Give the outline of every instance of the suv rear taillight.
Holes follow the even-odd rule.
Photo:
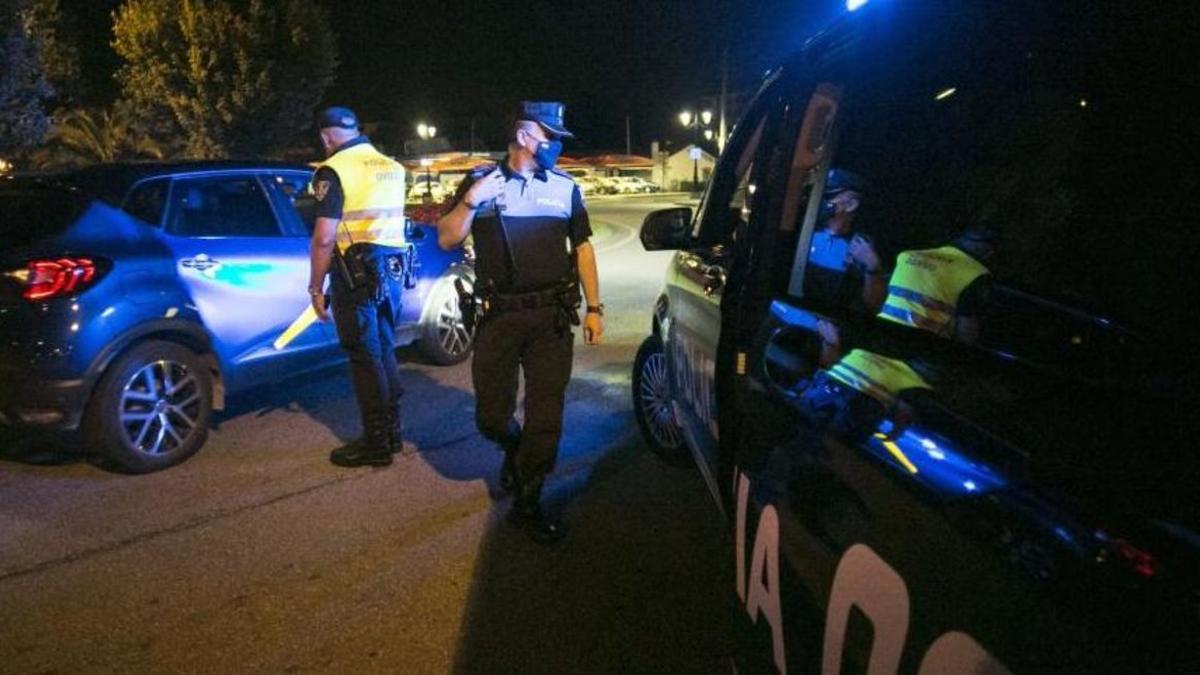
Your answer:
[[[30,261],[24,269],[9,274],[23,285],[22,296],[28,301],[44,301],[77,294],[85,290],[99,280],[105,270],[104,262],[94,258],[69,256],[50,259],[38,259]]]

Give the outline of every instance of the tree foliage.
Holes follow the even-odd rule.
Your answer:
[[[309,125],[313,111],[333,77],[336,66],[336,43],[326,11],[310,0],[281,0],[270,3],[259,0],[130,0],[114,13],[114,49],[126,62],[117,75],[127,97],[138,106],[166,108],[184,134],[187,155],[198,158],[268,155],[277,152]]]
[[[0,153],[6,154],[36,145],[42,140],[49,125],[43,102],[54,94],[44,75],[39,56],[38,42],[31,32],[25,0],[0,0]]]
[[[31,35],[37,40],[41,65],[46,78],[54,89],[59,102],[78,101],[84,93],[79,50],[77,45],[80,37],[75,25],[63,14],[59,0],[27,0],[25,15]]]
[[[139,159],[163,159],[164,149],[145,133],[135,112],[129,102],[119,102],[110,109],[76,109],[57,114],[45,144],[32,154],[33,164],[44,168],[81,165]]]

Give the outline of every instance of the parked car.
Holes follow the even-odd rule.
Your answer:
[[[656,184],[636,176],[617,176],[609,179],[611,185],[615,187],[618,193],[625,194],[629,194],[650,193],[660,191],[660,187]]]
[[[332,325],[314,321],[305,292],[309,273],[309,237],[316,205],[307,190],[312,168],[270,163],[206,162],[101,166],[57,175],[9,177],[0,184],[0,424],[35,429],[82,430],[90,447],[127,472],[149,472],[183,462],[204,445],[212,410],[223,408],[227,394],[338,363],[343,359]],[[454,363],[466,358],[474,337],[463,327],[453,280],[473,281],[473,269],[460,255],[441,252],[430,227],[409,224],[404,275],[407,291],[399,340],[418,344],[436,363]]]
[[[427,201],[431,203],[441,203],[452,195],[442,184],[437,177],[431,177],[420,173],[414,176],[414,184],[409,188],[406,201],[411,204],[419,204]]]
[[[614,188],[606,182],[604,178],[592,175],[594,176],[582,176],[575,179],[576,183],[585,196],[589,196],[613,194]]]
[[[676,250],[633,369],[632,397],[637,421],[650,448],[671,459],[692,457],[729,528],[734,586],[735,672],[911,673],[1194,672],[1200,662],[1200,504],[1194,350],[1128,327],[1112,315],[1024,288],[1017,280],[1051,276],[1079,295],[1109,273],[1134,303],[1180,290],[1176,266],[1156,270],[1144,263],[1166,253],[1139,239],[1161,225],[1152,195],[1179,195],[1193,205],[1196,169],[1178,140],[1174,87],[1159,99],[1149,87],[1168,80],[1173,54],[1134,50],[1162,68],[1130,66],[1117,47],[1126,36],[1145,36],[1140,22],[1103,25],[1112,17],[1034,3],[863,2],[769,75],[733,130],[696,217],[685,207],[651,213],[640,236],[648,250]],[[881,270],[844,263],[839,284],[821,285],[812,245],[829,203],[824,185],[831,168],[847,167],[864,176],[860,206],[885,270],[901,251],[941,246],[967,224],[1009,229],[988,266],[993,281],[970,315],[972,330],[951,337],[887,320],[862,298],[863,280]],[[952,315],[961,309],[898,285],[887,293]],[[1080,104],[1079,91],[1110,92],[1105,111]],[[880,366],[868,373],[850,366],[851,351]],[[1053,276],[1068,264],[1084,273]]]

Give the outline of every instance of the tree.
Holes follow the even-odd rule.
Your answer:
[[[78,102],[85,92],[82,78],[79,51],[76,43],[78,36],[75,25],[66,20],[61,10],[59,0],[26,0],[25,14],[31,35],[37,40],[40,60],[46,78],[54,89],[60,104],[69,101]]]
[[[34,164],[44,168],[110,162],[135,159],[163,159],[164,150],[139,127],[138,119],[128,103],[120,101],[110,109],[93,110],[83,109],[72,110],[58,114],[45,145],[32,154]]]
[[[46,80],[41,67],[37,41],[31,32],[24,0],[0,0],[0,156],[38,144],[45,135],[49,122],[44,106],[44,101],[54,95],[53,89]]]
[[[310,0],[283,0],[269,5],[261,0],[130,0],[114,14],[114,48],[126,63],[117,74],[128,98],[139,106],[166,108],[182,131],[188,156],[201,158],[261,155],[276,153],[310,124],[313,112],[332,80],[336,66],[336,44],[326,12]]]

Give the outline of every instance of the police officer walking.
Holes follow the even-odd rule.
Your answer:
[[[564,534],[560,524],[546,516],[539,503],[544,479],[554,468],[561,434],[566,387],[571,375],[573,352],[572,325],[577,325],[580,283],[587,303],[583,329],[585,344],[600,344],[603,326],[595,253],[589,239],[592,233],[581,193],[570,176],[554,167],[562,148],[562,138],[574,136],[563,126],[564,105],[554,102],[523,102],[518,109],[506,158],[497,165],[486,165],[470,173],[457,191],[454,207],[438,223],[439,243],[445,250],[460,245],[468,235],[473,235],[477,276],[474,298],[479,317],[472,370],[476,399],[476,423],[483,437],[499,444],[505,455],[500,478],[501,487],[515,494],[511,519],[538,541],[547,543],[558,540]],[[523,372],[525,386],[524,428],[514,419],[519,376]]]
[[[317,118],[320,136],[327,158],[316,171],[312,189],[318,206],[311,244],[311,268],[309,290],[313,309],[321,320],[329,320],[324,291],[325,276],[331,276],[333,318],[341,346],[348,353],[354,390],[362,417],[363,437],[331,453],[330,461],[339,467],[384,466],[392,463],[392,454],[402,449],[400,402],[402,392],[395,352],[395,326],[400,310],[404,258],[398,248],[405,245],[405,176],[403,166],[375,149],[366,136],[359,133],[357,117],[348,108],[334,107],[323,110]]]

